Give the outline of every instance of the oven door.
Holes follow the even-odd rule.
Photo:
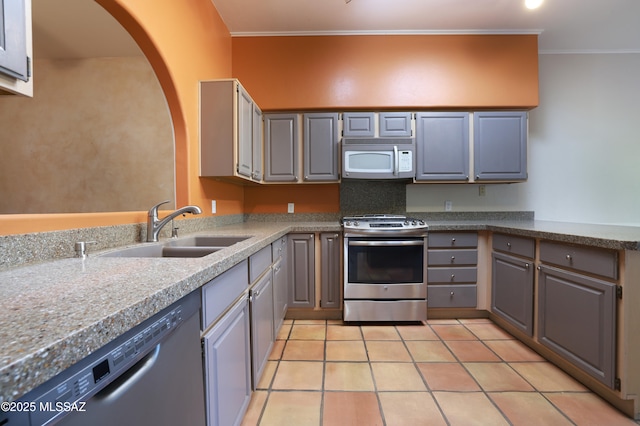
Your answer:
[[[381,237],[350,237],[345,239],[344,299],[376,299],[380,300],[415,299],[426,299],[426,237],[405,237],[401,238]]]

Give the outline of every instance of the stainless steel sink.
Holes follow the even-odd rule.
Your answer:
[[[211,236],[201,235],[169,240],[161,243],[154,243],[148,244],[144,243],[140,245],[110,251],[100,255],[104,257],[131,257],[135,258],[162,257],[173,257],[192,258],[203,257],[207,255],[223,249],[232,245],[250,238],[246,236],[239,237],[235,236]]]
[[[222,248],[227,247],[250,238],[246,236],[212,236],[201,235],[195,236],[181,238],[169,241],[166,245],[174,247],[218,247]]]

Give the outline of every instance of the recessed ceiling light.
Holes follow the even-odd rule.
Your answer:
[[[525,0],[525,6],[529,9],[535,9],[539,7],[543,2],[543,0]]]

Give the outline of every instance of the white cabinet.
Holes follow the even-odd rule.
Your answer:
[[[262,130],[262,112],[247,92],[237,80],[214,80],[200,82],[200,177],[233,177],[258,182],[262,180],[263,147]]]
[[[33,97],[33,85],[30,75],[30,57],[32,57],[32,41],[31,0],[11,0],[0,2],[0,94],[6,93],[19,94]]]

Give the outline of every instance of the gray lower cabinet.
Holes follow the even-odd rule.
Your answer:
[[[469,308],[477,306],[477,255],[478,235],[474,232],[431,232],[428,237],[427,270],[427,300],[429,308]]]
[[[474,113],[474,173],[476,181],[513,181],[526,180],[527,176],[527,113],[523,111],[514,111],[510,112],[483,111]]]
[[[309,113],[303,115],[303,155],[304,181],[317,182],[334,182],[339,180],[339,155],[338,132],[338,113]]]
[[[493,313],[504,319],[529,336],[533,336],[534,277],[534,267],[532,261],[494,252],[492,256],[492,292],[491,309]]]
[[[469,181],[469,112],[423,112],[416,115],[416,181]]]
[[[289,274],[289,294],[288,305],[292,308],[313,308],[315,304],[315,241],[314,234],[310,233],[302,234],[288,234],[288,242],[287,259]]]
[[[298,179],[298,146],[299,142],[298,127],[298,114],[264,114],[265,168],[264,182],[296,182]]]
[[[320,233],[321,245],[321,296],[320,307],[325,308],[341,308],[341,283],[340,278],[341,274],[340,259],[341,241],[340,234],[336,233]]]
[[[276,335],[281,327],[287,311],[288,305],[288,296],[289,292],[287,262],[287,236],[284,236],[272,243],[273,257],[273,274],[274,320],[274,335]]]
[[[251,373],[249,309],[248,298],[245,296],[235,304],[229,312],[208,332],[203,337],[205,360],[207,411],[207,422],[208,426],[229,425],[239,425],[242,421],[251,398]]]
[[[251,332],[252,349],[253,389],[256,389],[258,381],[262,374],[275,340],[274,330],[273,280],[271,269],[268,269],[254,285],[250,292]]]
[[[616,332],[617,286],[614,281],[617,277],[617,253],[610,250],[541,241],[540,246],[540,258],[543,263],[539,266],[538,283],[538,339],[543,344],[612,389],[616,387]]]
[[[492,252],[492,290],[491,309],[494,314],[505,320],[530,337],[533,336],[534,326],[534,278],[535,239],[497,233],[493,233]]]

